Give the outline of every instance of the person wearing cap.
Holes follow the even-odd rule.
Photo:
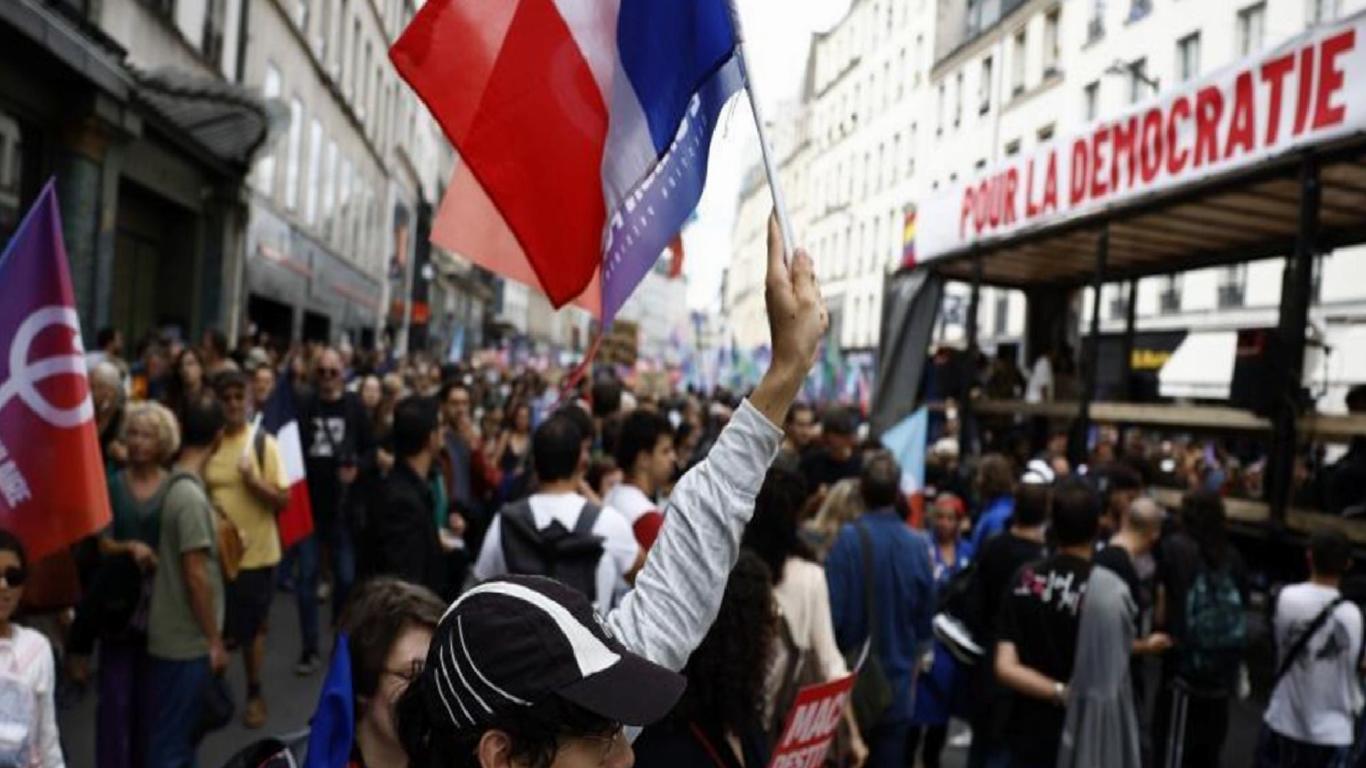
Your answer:
[[[257,425],[254,429],[247,421],[248,382],[244,373],[225,369],[213,382],[225,416],[223,438],[205,466],[204,479],[211,502],[226,515],[242,534],[245,546],[238,574],[227,586],[226,641],[242,649],[247,683],[247,702],[243,712],[243,724],[252,729],[264,726],[268,709],[261,691],[261,675],[270,602],[273,595],[274,571],[282,557],[276,516],[288,502],[288,485],[276,440]]]
[[[665,523],[633,588],[610,614],[600,619],[585,596],[557,583],[537,577],[504,577],[477,586],[451,605],[438,628],[424,668],[399,705],[400,730],[412,765],[491,768],[527,764],[566,768],[601,766],[628,768],[635,758],[622,725],[641,726],[657,721],[672,709],[685,685],[678,674],[715,619],[756,495],[783,436],[780,426],[813,363],[828,321],[809,256],[798,250],[789,269],[775,220],[770,221],[766,296],[774,360],[749,399],[741,404],[706,458],[679,480],[666,505]]]

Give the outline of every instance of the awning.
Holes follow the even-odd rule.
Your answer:
[[[1238,338],[1238,331],[1190,333],[1159,372],[1159,393],[1162,397],[1191,399],[1226,400],[1229,396],[1233,377]]]
[[[288,124],[289,114],[283,103],[275,99],[265,100],[236,84],[174,68],[163,68],[152,71],[143,71],[129,67],[135,80],[139,99],[149,105],[218,159],[244,167],[249,165],[256,150],[268,140],[281,134]]]

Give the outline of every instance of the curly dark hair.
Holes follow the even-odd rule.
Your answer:
[[[742,546],[754,552],[768,566],[774,585],[782,582],[785,561],[792,556],[816,562],[815,555],[798,535],[800,517],[809,494],[806,481],[799,473],[775,465],[770,469],[756,498],[753,517],[743,533]]]
[[[769,570],[760,557],[749,550],[742,550],[728,581],[718,616],[703,641],[692,655],[684,671],[688,687],[671,717],[677,721],[698,723],[718,730],[740,733],[761,727],[764,679],[772,660],[771,653],[776,630],[776,610]]]

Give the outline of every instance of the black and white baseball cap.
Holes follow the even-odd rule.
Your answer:
[[[601,717],[626,725],[644,726],[662,718],[672,709],[684,690],[685,678],[626,649],[609,631],[584,594],[549,578],[515,576],[490,580],[466,592],[447,609],[435,633],[423,673],[426,705],[433,718],[447,719],[456,733],[477,730],[499,716],[509,715],[556,695]]]

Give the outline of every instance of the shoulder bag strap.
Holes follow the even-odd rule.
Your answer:
[[[1307,647],[1312,638],[1331,616],[1338,606],[1346,602],[1340,595],[1323,608],[1302,634],[1298,637],[1282,661],[1273,680],[1273,691],[1298,658]]]
[[[878,651],[878,623],[875,611],[874,580],[874,567],[873,563],[874,553],[872,539],[864,523],[860,520],[854,523],[860,542],[860,557],[863,574],[863,588],[865,608],[867,619],[869,641],[874,651]]]
[[[591,536],[602,511],[600,507],[585,499],[584,503],[572,532],[586,536]]]

